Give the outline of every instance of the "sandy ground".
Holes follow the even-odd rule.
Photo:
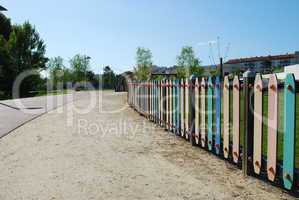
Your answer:
[[[131,109],[126,106],[126,95],[122,93],[103,92],[102,110],[100,113],[98,105],[86,114],[79,114],[77,110],[85,108],[90,103],[86,98],[42,116],[26,124],[0,140],[0,200],[25,199],[57,200],[66,199],[74,200],[93,199],[243,199],[293,199],[280,189],[271,186],[253,178],[243,178],[241,171],[200,149],[193,147],[185,141],[170,134],[141,117]]]

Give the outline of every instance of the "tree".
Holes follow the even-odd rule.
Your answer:
[[[104,69],[102,77],[103,85],[103,89],[113,89],[115,85],[116,78],[115,74],[112,69],[108,66],[107,65]]]
[[[138,80],[144,81],[149,79],[150,77],[151,70],[152,66],[152,55],[151,50],[140,47],[138,47],[136,53],[136,66],[134,70]]]
[[[192,74],[199,76],[203,73],[204,69],[201,67],[200,66],[200,60],[197,58],[196,57],[193,48],[190,46],[187,46],[183,47],[179,56],[177,56],[177,69],[178,77],[180,78],[184,78],[188,77]]]
[[[4,99],[12,97],[11,96],[12,85],[14,80],[15,76],[16,73],[11,65],[11,57],[9,53],[7,42],[0,34],[0,99]]]
[[[63,78],[62,76],[63,82],[63,87],[64,89],[68,89],[67,86],[68,88],[68,83],[72,84],[74,81],[74,77],[71,69],[70,69],[66,67],[65,67],[62,69],[63,73]]]
[[[6,41],[7,40],[9,39],[9,36],[12,30],[12,27],[10,19],[5,16],[5,15],[0,12],[0,35],[2,35]]]
[[[80,82],[87,81],[86,76],[89,69],[90,63],[90,58],[89,56],[77,54],[68,62],[70,62],[70,66],[73,74],[74,82]]]
[[[99,75],[97,75],[92,71],[87,71],[87,79],[91,85],[95,88],[99,88]]]
[[[45,57],[46,47],[43,41],[40,37],[38,33],[34,27],[28,22],[21,25],[13,25],[11,28],[8,39],[6,35],[9,28],[8,22],[6,20],[7,27],[6,31],[2,32],[0,36],[0,53],[1,61],[0,59],[1,75],[0,89],[4,95],[8,98],[12,96],[12,88],[15,78],[21,73],[27,70],[32,70],[38,73],[42,70],[46,68],[46,62],[49,60]],[[29,77],[28,77],[22,82],[20,92],[20,96],[25,96],[29,95],[29,91],[36,90],[41,87],[38,85],[42,82],[40,75],[34,75]]]
[[[63,57],[62,59],[59,55],[58,57],[51,58],[47,64],[47,67],[49,71],[50,79],[53,84],[53,88],[56,89],[57,89],[57,85],[60,81],[61,83],[65,81],[64,78],[64,68],[65,68],[63,64]]]

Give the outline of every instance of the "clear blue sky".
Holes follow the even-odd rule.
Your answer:
[[[120,72],[131,69],[135,62],[136,47],[142,46],[152,50],[154,64],[165,66],[174,64],[182,46],[191,44],[204,64],[211,64],[209,57],[211,53],[206,42],[218,40],[216,36],[220,36],[220,40],[222,55],[224,55],[227,44],[232,43],[227,58],[235,58],[249,56],[254,56],[292,52],[299,49],[299,14],[298,10],[299,4],[298,0],[216,0],[90,0],[86,1],[70,0],[28,0],[24,1],[10,0],[1,0],[0,4],[10,10],[5,14],[10,17],[14,23],[21,23],[27,20],[34,24],[47,44],[47,57],[61,56],[67,60],[75,54],[79,53],[86,54],[92,57],[92,68],[97,74],[104,65],[111,65],[115,71]],[[218,58],[217,45],[214,44],[213,53],[215,60]]]

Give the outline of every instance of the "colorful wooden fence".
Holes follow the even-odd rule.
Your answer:
[[[236,75],[232,80],[226,76],[222,81],[220,77],[195,78],[192,80],[185,79],[179,80],[169,80],[142,82],[130,82],[128,88],[128,102],[130,106],[153,122],[158,124],[163,127],[168,131],[182,137],[196,145],[238,166],[243,168],[241,159],[249,159],[246,168],[251,169],[250,175],[266,179],[274,184],[280,185],[289,190],[299,192],[299,178],[295,162],[299,163],[296,156],[297,149],[296,148],[296,84],[293,74],[288,74],[284,80],[278,80],[274,74],[268,79],[264,79],[261,75],[257,74],[254,82],[246,83]],[[244,137],[244,121],[240,119],[245,117],[252,113],[254,127],[247,130],[254,130],[249,135],[250,139]],[[249,84],[245,87],[252,88],[253,93],[250,94],[253,100],[244,101],[245,97],[243,93],[244,84]],[[249,102],[250,113],[244,113],[242,102]],[[245,150],[248,154],[242,154],[243,150],[243,146],[249,147]],[[284,127],[280,132],[277,127]],[[279,98],[283,101],[279,103]],[[248,142],[253,144],[247,145]],[[243,156],[249,155],[247,158]]]

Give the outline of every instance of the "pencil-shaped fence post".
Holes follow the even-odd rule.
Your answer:
[[[272,74],[269,79],[268,90],[268,138],[267,159],[267,170],[268,178],[271,182],[275,180],[276,173],[277,157],[277,139],[278,117],[278,88],[277,79],[275,74]]]
[[[254,144],[253,153],[253,163],[254,171],[256,174],[260,174],[261,169],[262,151],[262,139],[263,119],[263,85],[262,78],[260,74],[257,74],[255,78],[254,91],[254,139],[253,146]]]
[[[180,97],[181,107],[180,105],[181,120],[180,119],[181,123],[181,136],[184,137],[185,135],[185,125],[184,127],[185,119],[185,110],[184,112],[185,108],[185,103],[184,105],[185,100],[184,95],[185,95],[184,90],[185,90],[184,81],[185,80],[181,79]]]
[[[175,133],[176,127],[176,117],[175,119],[176,115],[176,89],[175,80],[172,80],[172,124],[173,122],[172,128],[172,132]]]
[[[198,145],[200,141],[200,137],[199,132],[200,134],[199,123],[199,118],[200,112],[199,107],[200,109],[199,104],[199,81],[197,77],[195,81],[194,93],[195,103],[194,107],[195,111],[195,120],[194,118],[195,122],[195,143]]]
[[[133,95],[132,90],[133,86],[131,81],[130,84],[130,104],[131,106],[133,101],[132,100],[132,93]]]
[[[156,114],[157,116],[157,84],[155,80],[153,82],[153,95],[154,109],[153,118],[153,122],[156,123],[157,118]]]
[[[139,113],[142,113],[143,99],[142,100],[143,90],[143,85],[141,81],[139,84],[138,92],[139,94],[138,98],[139,100]]]
[[[139,113],[142,112],[142,88],[143,90],[142,86],[142,82],[139,82],[138,89],[138,109]]]
[[[158,123],[161,127],[161,85],[162,81],[160,81],[162,80],[158,81]]]
[[[163,80],[161,82],[161,127],[164,127],[164,122],[165,122],[164,118],[165,120],[165,114],[164,116],[165,112],[165,106],[164,91],[165,87],[164,84],[165,84]]]
[[[163,80],[161,80],[160,83],[160,126],[162,127],[163,126],[162,121],[163,123]]]
[[[157,85],[156,81],[153,81],[154,87],[153,85],[154,91],[154,99],[153,97],[154,105],[154,116],[153,119],[154,117],[153,121],[156,123],[157,118],[156,114],[157,116]]]
[[[195,112],[195,85],[196,77],[195,79],[192,75],[189,81],[189,97],[190,107],[189,105],[190,113],[190,117],[189,121],[190,127],[190,142],[192,146],[194,146],[196,145],[195,136],[195,119],[196,121]]]
[[[146,100],[147,102],[146,95],[146,84],[143,80],[142,87],[142,102],[143,104],[142,109],[142,113],[146,118]]]
[[[185,137],[188,141],[189,137],[189,126],[190,128],[189,123],[189,82],[187,78],[185,80]]]
[[[150,106],[151,104],[151,110],[150,108],[151,112],[151,115],[150,120],[153,121],[154,119],[154,81],[150,81],[150,93],[151,97],[150,98],[151,102]]]
[[[140,114],[141,110],[141,104],[142,106],[141,102],[142,103],[141,99],[142,91],[142,86],[141,82],[138,82],[138,90],[137,88],[138,92],[138,111]]]
[[[148,113],[148,119],[151,120],[152,120],[152,116],[153,114],[152,110],[153,106],[152,101],[152,90],[153,92],[152,87],[152,83],[153,82],[149,81],[147,83],[147,89],[148,93],[147,97],[148,96],[147,98],[149,102],[148,103],[148,108],[149,106]]]
[[[159,81],[156,81],[156,123],[159,124]]]
[[[239,160],[240,150],[240,89],[241,89],[239,80],[239,76],[235,76],[233,82],[233,122],[232,126],[233,130],[233,146],[232,151],[234,164],[235,163],[237,164]]]
[[[209,77],[208,82],[208,147],[209,151],[212,151],[213,139],[213,84],[212,77]]]
[[[141,82],[140,85],[141,88],[140,95],[141,111],[142,115],[144,112],[144,82]]]
[[[145,85],[143,81],[142,83],[142,87],[141,85],[142,89],[141,97],[142,107],[142,112],[143,116],[145,112],[145,97],[144,99],[145,95],[145,90],[144,85]]]
[[[139,112],[139,96],[140,90],[139,85],[136,81],[136,89],[135,87],[136,93],[136,105],[135,109]]]
[[[285,79],[284,92],[284,128],[283,163],[283,177],[284,187],[289,190],[292,189],[293,184],[294,180],[295,155],[295,145],[296,117],[296,86],[295,79],[293,74],[287,74]]]
[[[143,86],[141,81],[139,84],[139,98],[138,96],[139,100],[139,112],[142,112],[143,101],[142,100],[143,90]]]
[[[177,123],[176,121],[177,127],[176,134],[179,135],[180,135],[180,114],[181,116],[180,109],[180,88],[181,90],[180,85],[180,80],[176,80],[176,84],[177,92],[176,96],[177,100],[177,104],[176,108],[177,112],[176,110],[177,116]]]
[[[174,118],[173,118],[175,126],[174,128],[174,132],[176,135],[177,127],[177,102],[178,104],[177,97],[177,91],[178,93],[177,88],[177,82],[176,78],[173,82],[173,88],[174,102],[173,107],[174,111],[173,115],[174,113]]]
[[[142,114],[145,115],[145,107],[146,103],[145,94],[145,83],[143,80],[142,85]]]
[[[152,81],[150,81],[150,96],[151,94],[150,99],[151,103],[150,104],[151,108],[150,109],[151,114],[150,119],[152,122],[154,119],[154,82]]]
[[[130,105],[134,104],[133,103],[133,97],[132,99],[133,95],[133,84],[134,83],[130,82]]]
[[[148,118],[149,118],[148,112],[149,102],[149,96],[148,92],[149,88],[149,84],[148,82],[144,82],[144,98],[145,102],[144,100],[145,106],[144,104],[145,110],[145,117]]]
[[[168,95],[169,97],[168,92],[168,80],[166,80],[165,91],[165,96],[166,106],[166,110],[165,108],[166,114],[165,129],[168,130],[169,118],[169,106]]]
[[[201,139],[201,146],[204,147],[205,147],[206,141],[206,83],[205,78],[202,78],[201,82],[200,99],[200,121]]]
[[[127,85],[128,83],[128,87],[127,100],[128,104],[130,104],[130,83],[128,81]]]
[[[146,81],[145,84],[145,101],[146,105],[145,103],[146,112],[146,116],[149,120],[150,115],[149,115],[150,99],[149,88],[150,90],[150,83]]]
[[[163,84],[164,89],[163,90],[163,123],[164,121],[163,126],[166,130],[167,128],[167,113],[168,115],[167,110],[167,80],[165,80]]]
[[[229,155],[229,139],[230,123],[229,119],[230,115],[229,111],[230,105],[230,85],[228,76],[225,76],[224,78],[223,97],[223,148],[224,158],[228,159]]]
[[[153,121],[154,119],[154,81],[150,81],[150,95],[151,95],[150,99],[151,103],[150,102],[151,107],[150,109],[151,115],[150,120]]]
[[[158,85],[157,87],[158,82],[156,81],[154,81],[154,83],[155,87],[154,85],[155,90],[154,88],[155,94],[155,111],[154,115],[155,113],[154,122],[157,123],[158,121],[157,122],[158,118],[158,95],[157,97],[158,91]]]
[[[243,174],[244,176],[251,175],[253,171],[252,163],[253,157],[253,113],[251,109],[254,107],[253,90],[253,88],[255,73],[251,71],[247,71],[243,74],[244,82],[244,87],[243,85],[244,93],[244,125],[245,133],[243,136],[242,155],[242,168]]]
[[[131,93],[131,98],[133,106],[135,107],[135,95],[136,97],[135,89],[135,81],[132,81],[131,84],[131,90],[132,88]]]
[[[215,86],[215,93],[216,111],[216,127],[215,144],[215,150],[217,155],[221,154],[220,153],[221,137],[221,77],[219,76],[216,77]]]
[[[135,96],[134,94],[135,98],[135,109],[138,110],[138,89],[137,80],[135,83],[135,89],[134,87],[135,91],[134,90],[135,94]]]
[[[134,100],[136,95],[134,94],[136,94],[135,91],[135,82],[132,82],[132,101],[133,109],[135,107],[135,103]]]
[[[169,83],[169,99],[168,97],[169,103],[169,129],[168,127],[169,131],[172,131],[173,122],[172,121],[172,81],[170,78]]]

